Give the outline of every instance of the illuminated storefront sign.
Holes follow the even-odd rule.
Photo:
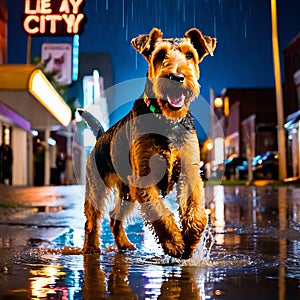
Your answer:
[[[44,72],[49,73],[54,72],[55,76],[54,77],[57,83],[62,84],[71,84],[72,80],[72,45],[67,43],[43,43],[41,51],[41,59],[45,66]]]
[[[23,27],[26,32],[31,35],[41,34],[42,35],[63,35],[76,34],[80,32],[83,26],[85,18],[83,11],[84,0],[25,0],[24,11],[22,18]]]

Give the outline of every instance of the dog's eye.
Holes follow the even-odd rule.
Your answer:
[[[193,58],[193,53],[191,52],[187,52],[186,55],[186,57],[188,60]]]

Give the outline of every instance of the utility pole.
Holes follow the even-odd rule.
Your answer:
[[[276,96],[277,118],[277,127],[278,143],[279,165],[279,180],[282,180],[286,178],[286,147],[284,123],[283,102],[282,92],[281,77],[280,66],[279,51],[278,40],[277,21],[277,17],[276,0],[271,0],[271,10],[272,32],[272,42],[273,54],[274,70],[275,84]]]

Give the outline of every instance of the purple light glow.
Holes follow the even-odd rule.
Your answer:
[[[21,117],[21,116],[6,106],[4,104],[0,103],[0,114],[3,115],[16,125],[27,131],[29,131],[31,130],[31,126],[30,122]]]

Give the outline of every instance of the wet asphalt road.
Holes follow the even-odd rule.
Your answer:
[[[300,189],[268,187],[238,187],[210,186],[206,188],[207,209],[210,209],[214,242],[209,261],[201,262],[199,252],[188,262],[178,261],[165,257],[139,218],[129,224],[127,228],[128,237],[136,244],[138,250],[134,252],[117,253],[113,248],[113,239],[109,231],[108,222],[104,222],[102,236],[102,254],[98,256],[82,256],[78,250],[83,246],[84,230],[84,220],[83,209],[84,189],[78,186],[38,187],[2,187],[0,193],[0,299],[170,299],[257,299],[300,299]]]

